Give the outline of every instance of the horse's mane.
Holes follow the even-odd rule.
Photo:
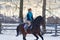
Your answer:
[[[39,16],[35,18],[34,21],[35,22],[37,22],[43,20],[43,17],[41,16]]]
[[[35,20],[44,18],[41,16],[39,16],[35,18]]]
[[[43,17],[41,16],[39,16],[35,18],[32,22],[33,25],[41,25],[39,24],[43,21]]]

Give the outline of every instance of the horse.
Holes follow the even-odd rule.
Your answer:
[[[19,34],[19,32],[21,32],[23,36],[23,40],[26,40],[26,35],[29,34],[33,34],[36,38],[36,40],[38,40],[39,39],[38,34],[40,36],[42,40],[44,40],[43,35],[42,37],[40,26],[44,24],[44,18],[41,16],[39,16],[35,18],[31,23],[32,28],[31,29],[29,28],[28,27],[27,32],[25,31],[24,26],[25,23],[18,25],[16,30],[17,32],[17,37]]]

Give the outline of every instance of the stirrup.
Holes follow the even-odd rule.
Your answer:
[[[31,29],[32,29],[32,28],[31,24],[28,28]]]

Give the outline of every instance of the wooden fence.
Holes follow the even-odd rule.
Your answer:
[[[60,28],[57,28],[57,26],[60,26],[60,24],[47,24],[46,27],[47,29],[46,28],[46,33],[55,33],[56,36],[58,32],[59,34],[60,32],[57,31],[60,31]],[[0,24],[0,33],[1,35],[1,31],[4,30],[16,30],[16,27],[20,24],[18,23],[14,24],[4,23],[2,24]],[[49,28],[54,27],[54,29],[48,29],[47,27],[51,27]],[[8,27],[13,27],[11,28]],[[4,29],[4,27],[5,27],[5,28]],[[15,27],[15,28],[14,29],[14,27]]]
[[[1,31],[4,30],[16,30],[16,29],[19,24],[19,23],[14,24],[6,23],[2,23],[4,24],[0,24],[0,33],[1,35]],[[12,28],[9,28],[10,27]]]

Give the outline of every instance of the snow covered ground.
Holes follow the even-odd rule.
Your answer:
[[[16,36],[15,32],[14,34],[9,34],[11,33],[7,34],[0,34],[0,40],[24,40],[22,38],[22,34],[17,37]],[[55,34],[53,34],[45,34],[44,36],[43,34],[44,40],[60,40],[60,36],[55,36],[57,37],[51,36]],[[34,40],[35,38],[32,34],[28,34],[26,38],[28,40]],[[41,38],[38,39],[41,40]]]
[[[23,40],[22,37],[23,37],[22,34],[17,37],[16,36],[16,30],[2,30],[2,34],[0,34],[0,40]],[[51,33],[53,34],[44,34],[44,36],[43,34],[44,40],[60,40],[60,34],[60,33],[57,33],[59,36],[52,36],[56,34],[55,33]],[[26,39],[29,40],[34,40],[36,38],[31,34],[27,34]],[[51,29],[54,29],[54,27],[49,28]],[[41,38],[38,39],[41,40]],[[48,29],[49,27],[46,28]]]

